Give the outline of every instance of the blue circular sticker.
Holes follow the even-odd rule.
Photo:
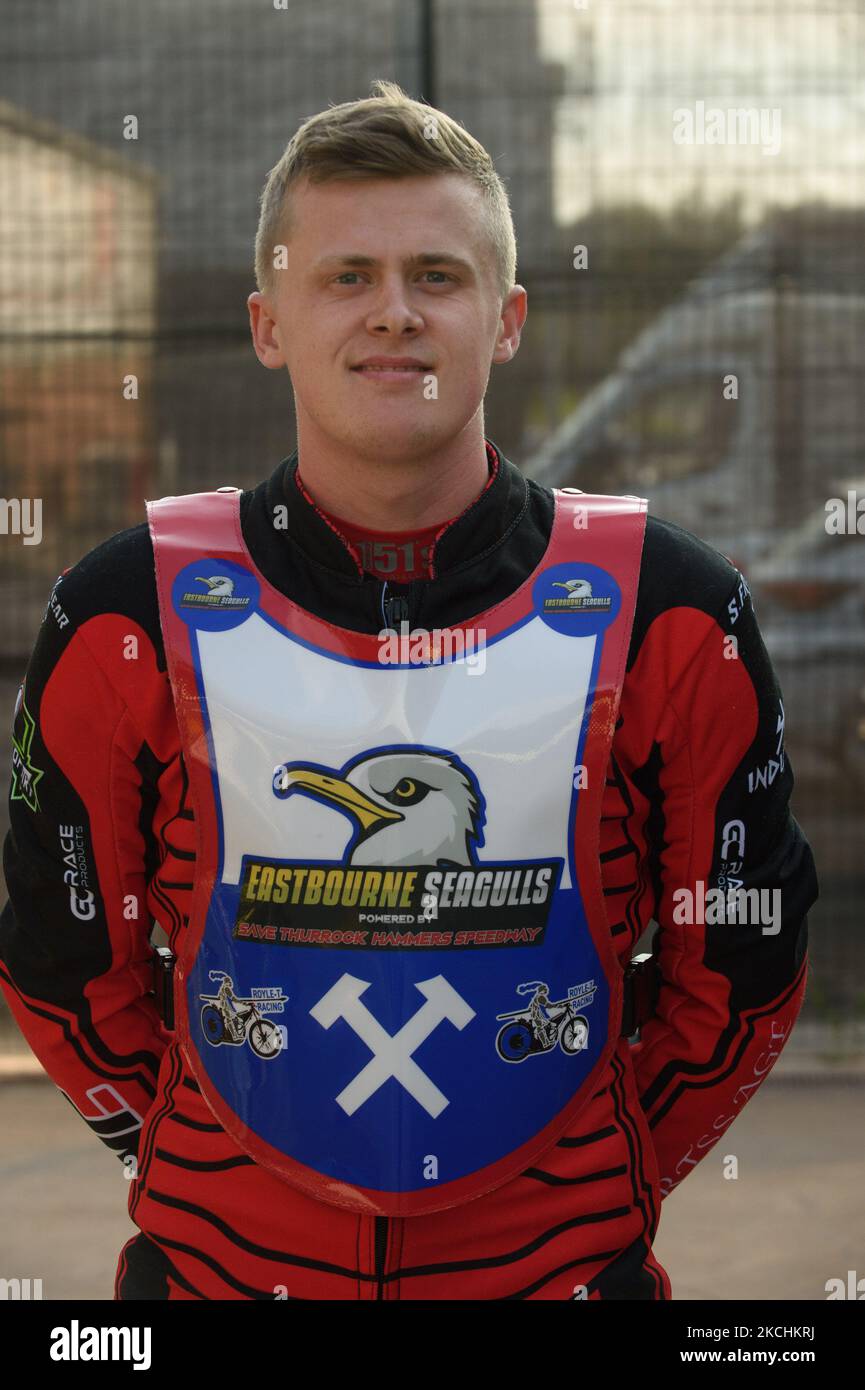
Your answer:
[[[598,634],[616,618],[622,602],[618,584],[608,572],[595,565],[581,562],[566,562],[546,568],[534,583],[533,590],[533,602],[538,615],[554,630],[568,635],[582,637]]]
[[[209,631],[222,631],[238,626],[255,610],[259,599],[259,585],[257,579],[246,569],[229,560],[217,557],[204,557],[184,567],[177,575],[172,587],[172,599],[175,610],[183,620],[198,628]]]

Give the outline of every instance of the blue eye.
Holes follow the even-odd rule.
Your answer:
[[[440,283],[453,279],[453,277],[444,272],[434,270],[423,272],[424,276],[434,275],[442,278],[435,283]],[[358,277],[358,272],[343,272],[335,278],[337,282],[344,282],[352,277],[356,280]]]

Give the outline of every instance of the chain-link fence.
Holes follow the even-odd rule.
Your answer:
[[[746,573],[787,704],[786,744],[797,779],[794,808],[816,851],[822,896],[812,912],[810,1017],[852,1023],[865,1015],[862,960],[865,824],[865,537],[856,530],[856,498],[865,498],[863,423],[865,164],[861,137],[864,18],[860,4],[809,8],[796,3],[715,5],[516,3],[384,0],[282,7],[243,0],[155,0],[146,7],[91,0],[60,8],[46,0],[6,0],[0,74],[0,472],[6,523],[0,540],[1,664],[9,713],[54,577],[109,534],[144,520],[143,498],[259,480],[296,444],[288,379],[261,369],[250,344],[246,309],[260,186],[299,121],[328,104],[368,95],[372,79],[387,76],[461,120],[488,148],[509,187],[530,311],[516,360],[492,371],[485,430],[515,463],[551,485],[648,495],[652,511],[692,530],[733,558]],[[824,525],[826,499],[852,495],[853,527],[829,536]]]

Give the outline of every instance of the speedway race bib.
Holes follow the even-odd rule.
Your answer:
[[[367,1212],[410,1214],[466,1201],[523,1170],[563,1131],[594,1089],[618,1037],[622,974],[611,945],[598,866],[598,816],[633,614],[645,514],[638,499],[579,497],[592,511],[584,532],[571,523],[577,499],[558,492],[556,521],[544,561],[508,601],[425,644],[409,634],[365,635],[325,624],[273,589],[252,563],[236,523],[236,492],[149,503],[166,649],[203,846],[185,952],[178,964],[178,1026],[188,1059],[215,1114],[247,1153],[316,1197]]]

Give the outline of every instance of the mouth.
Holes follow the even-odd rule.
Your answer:
[[[403,365],[391,367],[378,364],[372,365],[360,365],[350,369],[354,372],[367,378],[385,380],[411,380],[430,370],[423,366],[411,366]]]

